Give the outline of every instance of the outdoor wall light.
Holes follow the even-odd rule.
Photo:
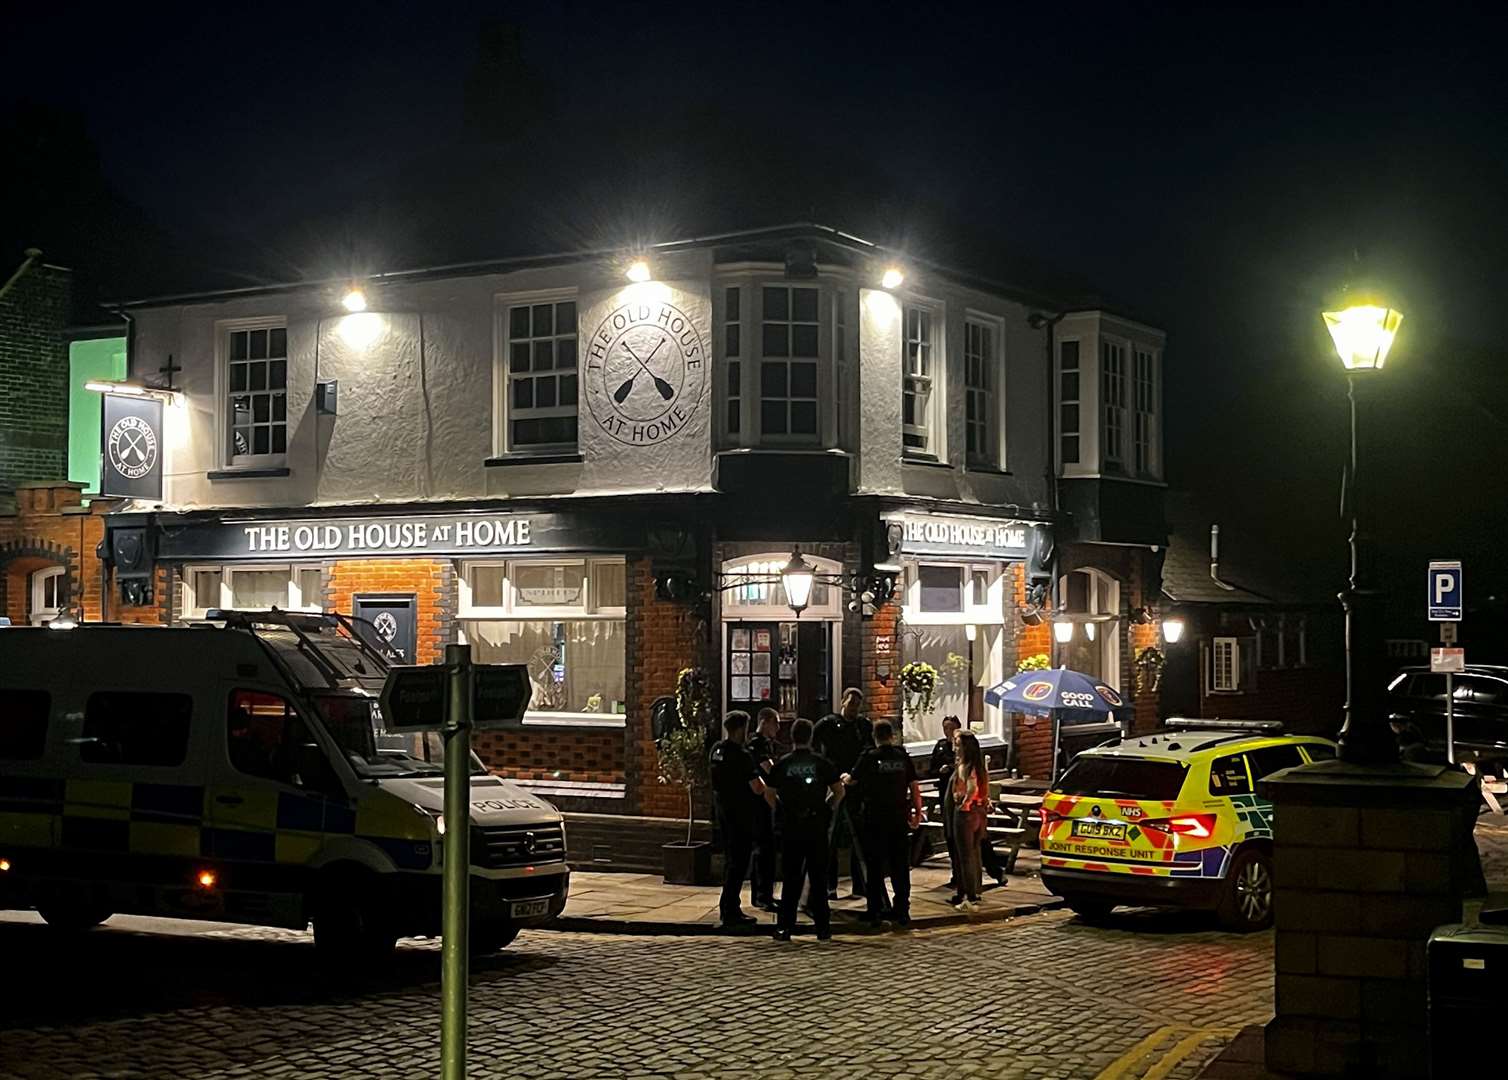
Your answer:
[[[793,550],[791,559],[780,572],[781,581],[789,606],[797,615],[808,606],[815,578],[814,568],[803,558],[798,547]]]
[[[1095,622],[1084,622],[1084,630],[1085,636],[1088,641],[1093,642],[1096,638],[1097,631]]]
[[[1374,371],[1382,369],[1403,317],[1400,311],[1373,305],[1359,305],[1335,312],[1324,312],[1323,317],[1334,344],[1337,354],[1348,371]]]
[[[886,269],[882,275],[881,284],[884,289],[889,290],[893,290],[901,286],[905,279],[904,273],[897,267],[892,266]]]
[[[182,394],[176,390],[145,386],[129,383],[99,380],[90,380],[85,383],[85,390],[102,394],[121,395],[136,397],[152,397],[160,399],[167,405],[176,407],[182,404]]]
[[[360,287],[351,286],[342,298],[342,305],[347,312],[354,313],[366,312],[368,305],[366,295]]]
[[[965,638],[970,642],[974,642],[977,638],[977,626],[974,624],[965,624]]]
[[[630,263],[625,272],[628,280],[635,283],[642,283],[651,280],[651,272],[648,262],[643,259],[636,259]]]
[[[1162,620],[1161,630],[1164,640],[1169,644],[1177,644],[1183,636],[1185,625],[1184,619],[1177,617],[1169,617]]]
[[[1074,634],[1074,624],[1070,619],[1062,618],[1054,620],[1053,625],[1054,639],[1061,644],[1066,644],[1072,641]]]

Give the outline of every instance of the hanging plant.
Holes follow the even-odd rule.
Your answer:
[[[911,716],[929,713],[934,709],[933,698],[938,685],[939,671],[927,662],[913,661],[904,665],[899,672],[899,680],[901,688],[905,695],[905,712]]]
[[[1042,670],[1047,670],[1050,666],[1049,656],[1045,653],[1038,653],[1021,658],[1016,669],[1017,673]]]
[[[1154,693],[1158,691],[1166,661],[1165,655],[1157,646],[1148,646],[1138,649],[1135,657],[1136,683],[1137,694]]]
[[[677,712],[683,726],[704,732],[710,725],[712,718],[712,690],[711,681],[704,669],[697,667],[689,667],[678,672],[675,695]]]

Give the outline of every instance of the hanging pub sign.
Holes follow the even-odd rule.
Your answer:
[[[163,402],[158,397],[115,394],[105,394],[103,398],[102,453],[100,494],[161,502],[163,490],[162,434]]]

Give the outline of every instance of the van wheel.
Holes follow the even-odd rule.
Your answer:
[[[503,950],[515,940],[519,932],[519,927],[510,923],[500,922],[471,926],[468,935],[468,951],[473,956],[485,956]]]
[[[1229,868],[1219,910],[1220,919],[1228,928],[1242,932],[1251,932],[1265,929],[1271,925],[1273,918],[1273,878],[1270,855],[1257,849],[1248,849],[1238,853]]]
[[[392,953],[398,936],[371,897],[370,883],[346,878],[325,890],[316,905],[313,918],[315,945],[320,954],[334,963],[364,965],[379,962]]]
[[[113,913],[100,907],[77,903],[57,902],[39,906],[37,910],[49,926],[58,930],[72,932],[80,932],[98,926],[110,918]]]
[[[1116,905],[1111,901],[1102,898],[1076,895],[1064,896],[1065,904],[1085,922],[1096,925],[1105,923]]]

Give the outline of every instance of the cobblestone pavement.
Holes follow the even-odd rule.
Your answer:
[[[819,942],[809,937],[784,945],[768,940],[526,932],[509,951],[475,965],[471,1006],[471,1076],[510,1080],[595,1080],[599,1078],[946,1078],[1192,1077],[1240,1027],[1271,1014],[1271,935],[1231,936],[1190,915],[1130,912],[1105,928],[1090,927],[1063,911],[989,925]],[[0,1009],[0,1077],[235,1080],[269,1077],[432,1077],[438,1074],[438,951],[432,942],[405,943],[382,981],[352,986],[322,981],[304,935],[229,927],[194,928],[120,919],[63,947],[47,929],[18,914],[0,922],[0,950],[10,971],[30,971],[29,991]]]

